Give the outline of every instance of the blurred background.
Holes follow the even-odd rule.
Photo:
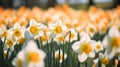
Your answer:
[[[6,8],[19,8],[21,6],[25,6],[31,8],[35,6],[41,7],[47,9],[45,8],[53,7],[58,4],[61,5],[66,4],[66,3],[70,6],[76,9],[86,9],[90,7],[91,5],[95,5],[95,6],[107,9],[116,7],[116,6],[120,4],[120,0],[0,0],[0,6]]]

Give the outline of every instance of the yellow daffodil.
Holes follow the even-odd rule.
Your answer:
[[[60,57],[59,55],[59,51],[58,49],[55,53],[55,58],[59,60],[60,63],[63,63],[61,62],[67,58],[67,54],[65,52],[64,55],[64,59],[63,57],[63,53],[61,49],[60,50]]]
[[[82,62],[86,61],[88,57],[91,58],[95,57],[94,46],[96,42],[93,40],[91,40],[88,34],[84,34],[81,38],[80,41],[78,41],[74,43],[73,42],[72,48],[77,54],[78,52],[78,58],[80,62]]]
[[[14,66],[19,67],[44,67],[44,59],[46,55],[45,54],[43,51],[37,48],[37,44],[32,40],[28,42],[25,48],[20,51],[17,56],[13,61],[14,62],[12,62]]]

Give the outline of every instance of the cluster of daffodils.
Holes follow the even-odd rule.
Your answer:
[[[20,67],[63,67],[71,67],[75,65],[76,66],[82,66],[79,64],[85,64],[85,67],[87,67],[89,63],[87,63],[92,61],[93,62],[89,65],[93,65],[93,67],[102,66],[104,67],[107,66],[111,65],[111,62],[113,66],[114,65],[114,61],[116,58],[116,65],[117,67],[118,58],[120,55],[120,32],[117,26],[111,26],[108,30],[104,35],[104,36],[97,33],[91,37],[91,33],[89,33],[85,30],[84,30],[81,32],[79,32],[73,27],[68,28],[67,26],[62,23],[62,20],[58,20],[57,22],[49,24],[45,24],[37,22],[33,19],[32,18],[27,26],[28,27],[23,27],[18,23],[14,24],[12,28],[7,29],[7,27],[3,26],[0,29],[0,31],[1,47],[4,54],[1,54],[1,58],[2,57],[6,60],[4,60],[8,66],[11,65],[11,66]],[[86,25],[91,25],[93,29],[93,27],[95,26],[90,23]],[[90,32],[94,30],[90,28]],[[90,27],[88,26],[87,26],[86,29]]]
[[[102,34],[106,33],[107,29],[112,26],[116,26],[118,29],[120,25],[119,21],[120,22],[119,18],[120,14],[120,6],[116,7],[118,8],[108,10],[104,10],[100,8],[95,7],[95,6],[89,8],[91,9],[87,10],[76,10],[71,8],[67,5],[66,4],[62,6],[57,6],[54,8],[49,8],[46,10],[43,9],[38,7],[35,7],[31,9],[24,7],[19,8],[18,10],[12,9],[2,9],[4,8],[0,7],[0,26],[4,26],[4,25],[9,27],[13,27],[13,26],[16,22],[20,24],[22,27],[26,27],[30,20],[30,19],[34,19],[38,22],[50,24],[55,22],[59,20],[62,20],[63,24],[67,26],[67,28],[69,28],[73,27],[79,32],[83,31],[84,30],[91,36],[89,37],[93,37],[96,32],[100,32],[98,33]]]
[[[120,56],[120,18],[119,20],[120,12],[120,7],[110,10],[103,10],[99,8],[92,7],[87,11],[79,10],[75,10],[70,8],[66,5],[62,6],[64,7],[56,6],[56,8],[50,8],[47,10],[43,10],[39,8],[36,7],[32,9],[27,9],[29,8],[22,7],[18,10],[13,10],[9,9],[3,10],[5,9],[0,8],[0,65],[3,67],[93,67],[104,67],[108,67],[112,66],[113,67],[117,67],[119,63],[118,63]]]

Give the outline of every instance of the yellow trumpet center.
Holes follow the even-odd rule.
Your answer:
[[[3,37],[7,37],[8,35],[8,31],[5,31],[2,35]]]
[[[57,40],[62,41],[64,40],[64,36],[60,36],[62,37],[58,37],[60,38]]]
[[[22,67],[22,62],[19,58],[17,61],[17,63],[18,67]]]
[[[25,42],[26,40],[26,38],[21,38],[19,39],[18,40],[19,44],[21,44]]]
[[[57,34],[62,32],[62,30],[61,26],[56,26],[54,30],[55,34],[56,32]]]
[[[111,46],[114,47],[120,47],[120,37],[114,37],[116,38],[112,38],[111,41]]]
[[[94,32],[94,29],[92,28],[89,29],[90,32]]]
[[[38,33],[39,29],[38,26],[32,26],[30,27],[30,31],[33,35],[34,34]]]
[[[92,46],[90,44],[86,43],[85,43],[81,45],[80,51],[85,52],[83,53],[89,54],[92,50]]]
[[[105,65],[107,65],[109,62],[109,60],[105,57],[104,56],[101,60],[101,63]]]
[[[101,44],[97,44],[96,47],[98,49],[100,49],[101,48]]]
[[[14,45],[14,41],[12,40],[7,40],[7,44],[10,48],[11,47]]]
[[[19,37],[23,34],[22,33],[19,29],[15,29],[14,32],[14,36]]]
[[[47,39],[48,38],[44,35],[42,36],[41,37],[42,41],[46,41]]]
[[[28,54],[28,58],[27,58],[29,62],[35,62],[33,63],[39,62],[40,58],[39,54],[36,52],[29,52]]]
[[[75,34],[73,33],[71,33],[70,38],[74,38],[75,36]]]

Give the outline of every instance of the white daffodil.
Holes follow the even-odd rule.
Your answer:
[[[59,60],[60,63],[63,63],[61,62],[67,58],[67,54],[65,52],[64,55],[64,59],[63,57],[63,53],[61,48],[60,50],[61,51],[57,50],[55,53],[55,58]],[[59,55],[59,51],[60,53],[60,57]]]
[[[86,27],[85,31],[92,37],[93,37],[97,30],[94,24],[90,23],[86,26]]]
[[[5,48],[11,48],[9,49],[14,50],[14,45],[16,44],[16,40],[12,33],[10,33],[9,36],[7,36],[5,43]]]
[[[48,35],[42,34],[41,37],[42,44],[45,45],[46,44],[48,39],[47,36]]]
[[[106,66],[109,62],[111,59],[107,53],[105,51],[105,54],[99,53],[99,59],[101,63],[102,67],[106,67]]]
[[[68,34],[66,38],[66,39],[68,42],[70,37],[70,40],[71,42],[75,40],[77,40],[78,36],[77,38],[77,33],[74,28],[72,28],[68,30],[72,33],[70,34]],[[71,36],[69,36],[69,35],[70,35]]]
[[[1,24],[0,31],[0,36],[3,37],[7,37],[8,35],[8,31],[5,26],[2,26]]]
[[[37,48],[37,44],[32,40],[30,41],[29,41],[25,47],[26,48],[24,48],[19,52],[17,56],[13,61],[14,62],[12,62],[15,67],[44,67],[44,60],[46,55],[45,54],[43,51]]]
[[[59,34],[55,36],[54,41],[55,41],[59,44],[57,45],[62,44],[63,44],[63,42],[65,39],[65,34],[61,33],[63,34]]]
[[[38,33],[40,34],[38,34],[33,38],[36,39],[40,39],[40,37],[43,45],[44,45],[48,42],[50,42],[52,38],[51,37],[52,33],[51,35],[51,32],[47,26],[43,25],[42,24],[41,30],[42,31]]]
[[[120,33],[116,27],[111,27],[108,33],[108,35],[106,35],[102,42],[103,46],[104,46],[107,52],[107,53],[111,58],[115,56],[114,55],[118,52],[120,52],[119,47],[120,49]]]
[[[13,36],[17,39],[22,38],[20,37],[24,36],[25,28],[21,27],[20,24],[16,23],[15,25],[14,23],[14,27],[10,29],[11,33],[13,33]]]
[[[93,64],[92,67],[97,67],[97,66],[99,59],[100,58],[97,58],[93,60]]]
[[[80,62],[82,62],[86,61],[88,57],[91,58],[95,57],[94,46],[96,42],[93,40],[91,40],[88,34],[84,34],[81,38],[80,41],[75,42],[72,46],[72,48],[77,54],[78,52],[78,58]]]
[[[96,42],[95,46],[95,50],[98,54],[98,52],[103,50],[103,46],[101,42],[102,41],[97,41],[99,42]]]
[[[50,24],[49,26],[50,30],[54,33],[51,35],[55,35],[63,33],[67,31],[67,27],[61,23],[63,22],[59,20],[60,21],[58,21],[54,24]]]
[[[30,25],[27,30],[29,30],[30,33],[34,36],[39,35],[39,34],[42,30],[41,29],[43,25],[43,24],[38,23],[33,19],[30,20]]]
[[[98,30],[100,34],[102,34],[106,33],[107,29],[108,29],[106,25],[105,26],[105,22],[108,22],[106,21],[108,20],[104,19],[100,21],[97,26],[98,26]]]

